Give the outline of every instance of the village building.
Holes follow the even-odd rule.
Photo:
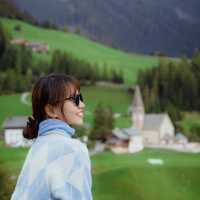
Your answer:
[[[16,38],[18,39],[12,39],[10,42],[10,44],[17,45],[26,45],[27,41],[27,40],[20,38]]]
[[[14,39],[10,41],[11,44],[16,45],[22,45],[30,49],[34,52],[41,53],[48,53],[49,51],[49,45],[47,43],[41,42],[31,42],[27,40],[20,38],[16,38],[18,39]]]
[[[26,44],[26,47],[31,49],[33,52],[44,53],[48,53],[49,52],[49,48],[48,44],[44,43],[36,42],[30,42]]]
[[[129,128],[115,128],[112,132],[112,136],[107,142],[107,143],[112,151],[118,153],[126,153],[124,152],[134,153],[142,150],[145,146],[158,145],[173,144],[175,140],[175,129],[173,124],[168,114],[166,113],[152,113],[146,114],[140,90],[138,86],[136,86],[135,89],[132,107],[131,111],[132,126]]]
[[[175,129],[173,124],[168,114],[166,113],[152,113],[146,114],[140,90],[138,86],[136,86],[135,91],[133,102],[132,117],[132,122],[134,126],[135,127],[139,129],[140,129],[144,144],[145,145],[170,144],[174,143],[175,139]]]
[[[175,142],[178,144],[180,144],[185,145],[189,143],[187,142],[189,142],[187,137],[181,133],[179,132],[178,132],[175,137]]]
[[[15,147],[24,146],[30,146],[32,142],[31,141],[24,138],[23,135],[23,128],[26,126],[27,118],[26,116],[17,116],[15,117],[11,117],[7,118],[3,124],[4,133],[5,143],[9,146]]]
[[[142,137],[140,133],[139,129],[138,129],[134,127],[129,127],[131,128],[116,128],[112,131],[112,135],[107,142],[107,145],[113,152],[118,153],[134,153],[142,150],[143,148],[143,142]]]

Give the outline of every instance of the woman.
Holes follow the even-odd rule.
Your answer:
[[[83,99],[80,93],[80,86],[78,81],[72,77],[60,74],[53,74],[40,78],[39,80],[35,85],[32,92],[32,110],[33,118],[29,117],[26,128],[24,130],[24,137],[30,139],[35,139],[28,154],[21,172],[19,176],[15,190],[11,198],[13,200],[48,200],[52,199],[67,200],[92,200],[91,189],[91,184],[90,161],[88,151],[85,145],[76,139],[71,137],[74,133],[74,129],[70,125],[79,125],[83,123],[83,118],[84,106]]]

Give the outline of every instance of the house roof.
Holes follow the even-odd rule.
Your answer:
[[[4,129],[13,128],[13,129],[16,128],[24,128],[26,125],[28,117],[26,116],[12,116],[14,117],[10,117],[5,120],[2,126]]]
[[[181,139],[187,140],[187,138],[184,134],[180,133],[177,133],[175,136],[176,140],[183,140]]]
[[[160,127],[162,123],[162,122],[166,116],[169,116],[165,113],[163,114],[145,114],[144,121],[143,131],[144,130],[158,130]]]
[[[112,131],[113,135],[120,139],[130,139],[128,138],[132,136],[136,136],[140,135],[139,129],[138,129],[134,127],[129,127],[131,128],[116,128]]]

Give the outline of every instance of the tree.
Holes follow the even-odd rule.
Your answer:
[[[69,32],[69,29],[67,25],[66,24],[63,28],[63,31],[67,33]]]
[[[81,30],[79,26],[77,28],[76,26],[75,33],[79,35],[81,34]]]
[[[10,36],[6,29],[4,28],[1,22],[0,23],[0,58],[1,58],[7,47],[9,42]]]
[[[21,57],[20,52],[18,47],[13,45],[8,45],[2,57],[0,65],[1,67],[1,71],[4,71],[10,69],[18,69],[20,64]]]
[[[114,120],[113,113],[111,107],[105,107],[100,104],[98,104],[94,111],[94,120],[93,127],[91,131],[90,137],[91,139],[95,139],[104,141],[112,134],[112,130],[114,126]]]
[[[20,32],[22,29],[21,24],[17,24],[14,26],[14,30],[18,32]]]
[[[12,193],[13,187],[13,183],[11,181],[7,171],[1,167],[0,168],[0,194],[1,200],[5,200],[10,199],[10,194]]]

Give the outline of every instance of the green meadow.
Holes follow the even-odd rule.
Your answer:
[[[199,198],[200,193],[199,189],[200,179],[200,154],[181,153],[170,151],[151,149],[147,149],[135,154],[124,154],[118,155],[108,152],[97,154],[91,157],[93,186],[92,189],[94,200],[135,200],[133,199],[142,200],[195,200]],[[28,150],[27,148],[9,148],[0,143],[1,160],[0,167],[7,169],[10,175],[16,178],[12,180],[15,183],[20,170]],[[151,158],[163,160],[163,165],[150,165],[147,160]]]
[[[68,33],[60,31],[46,29],[34,26],[20,21],[0,18],[4,25],[14,38],[22,38],[26,39],[30,41],[39,42],[44,42],[49,44],[50,50],[50,54],[37,54],[34,56],[44,59],[50,59],[50,56],[53,50],[58,49],[72,54],[77,58],[85,60],[99,65],[99,67],[108,66],[108,68],[119,69],[117,70],[123,69],[124,78],[126,83],[131,85],[135,82],[137,78],[137,74],[139,69],[145,69],[157,66],[159,60],[157,57],[137,54],[129,54],[116,49],[110,48],[106,46],[96,42],[90,40],[84,37],[68,32]],[[21,31],[15,31],[14,28],[17,24],[21,26]]]
[[[199,189],[200,179],[200,154],[195,154],[181,153],[170,151],[151,149],[145,149],[144,151],[134,154],[129,154],[117,155],[107,152],[92,157],[93,177],[93,192],[95,200],[135,200],[133,199],[142,200],[192,200],[199,199],[200,193]],[[150,165],[147,161],[151,158],[163,160],[163,165]]]
[[[29,115],[31,111],[31,107],[26,105],[21,102],[21,94],[13,94],[11,95],[1,95],[0,98],[0,125],[2,125],[3,121],[8,117],[12,116],[16,116]]]
[[[82,87],[81,91],[84,97],[84,101],[86,106],[85,109],[85,122],[91,124],[93,119],[92,115],[95,108],[99,103],[105,106],[111,106],[113,110],[114,113],[118,113],[122,114],[121,118],[116,119],[116,126],[122,127],[126,127],[130,125],[130,120],[127,116],[122,115],[128,113],[127,112],[130,105],[131,105],[133,96],[128,94],[125,88],[118,88],[98,86],[91,86],[87,87]],[[14,94],[12,95],[4,95],[0,96],[0,124],[2,124],[5,119],[10,116],[23,115],[30,115],[31,113],[31,106],[26,104],[22,103],[21,98],[21,94]]]

